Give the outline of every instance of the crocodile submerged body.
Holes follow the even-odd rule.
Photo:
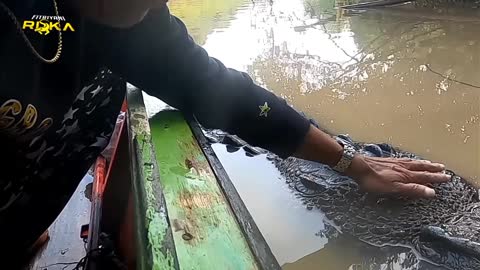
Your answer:
[[[248,155],[267,154],[267,158],[272,161],[285,178],[286,182],[304,203],[310,208],[318,208],[340,233],[349,235],[366,243],[379,247],[389,246],[410,248],[419,260],[428,262],[427,264],[440,266],[445,269],[464,270],[480,270],[480,204],[478,190],[461,177],[450,171],[446,172],[452,175],[452,181],[433,185],[437,195],[434,199],[410,199],[398,197],[385,197],[370,194],[360,191],[358,185],[352,179],[339,174],[326,165],[291,157],[283,159],[265,150],[250,146],[235,136],[216,131],[207,131],[207,136],[211,142],[227,144],[227,148],[230,152],[242,147]],[[355,142],[346,135],[338,135],[336,139],[352,145],[362,154],[381,157],[404,157],[419,159],[416,155],[399,150],[387,144],[370,144]]]

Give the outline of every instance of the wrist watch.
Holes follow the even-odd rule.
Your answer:
[[[338,143],[343,146],[343,151],[341,159],[338,162],[332,169],[333,169],[338,172],[343,173],[345,172],[350,165],[356,153],[356,152],[355,148],[351,145],[347,143],[343,143],[343,142],[337,140]]]

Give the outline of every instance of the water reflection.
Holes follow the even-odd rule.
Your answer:
[[[264,156],[247,157],[244,151],[240,150],[234,153],[229,153],[224,145],[216,144],[213,148],[230,177],[237,190],[244,200],[245,204],[268,243],[272,251],[281,265],[289,262],[293,262],[306,255],[314,252],[324,247],[327,242],[326,237],[316,236],[319,231],[325,230],[322,214],[316,210],[308,211],[305,207],[291,192],[281,176],[275,169],[273,164],[266,160]],[[245,173],[247,171],[255,173]]]
[[[413,254],[407,251],[400,249],[392,250],[392,248],[377,248],[366,245],[344,237],[339,237],[332,240],[322,249],[312,254],[308,255],[293,263],[288,263],[281,267],[285,270],[311,269],[348,270],[393,270],[400,269],[404,270],[411,269],[418,269],[439,270],[443,268],[429,265],[423,262],[419,262]]]
[[[480,174],[480,70],[480,19],[462,12],[450,12],[446,15],[418,10],[409,10],[405,7],[354,14],[341,14],[332,8],[335,3],[331,0],[280,0],[268,1],[232,0],[226,1],[204,0],[175,0],[170,5],[173,13],[184,20],[196,40],[204,46],[211,55],[223,61],[227,66],[248,72],[258,83],[273,91],[314,118],[326,128],[336,133],[348,133],[357,140],[376,142],[385,141],[433,160],[442,162],[461,175],[478,182]],[[260,159],[247,159],[238,153],[230,154],[221,147],[216,147],[217,152],[278,259],[288,269],[416,269],[410,253],[404,251],[370,252],[354,240],[316,235],[323,227],[321,213],[304,210],[286,190],[282,181],[274,181],[277,177],[268,164]],[[254,166],[254,174],[245,174],[245,167]],[[301,259],[305,254],[319,251]],[[405,266],[410,259],[411,267]]]
[[[358,139],[368,141],[387,141],[431,159],[445,162],[451,168],[468,177],[475,179],[480,175],[479,158],[479,88],[453,82],[452,79],[476,86],[480,85],[478,66],[480,48],[478,44],[478,25],[441,22],[425,22],[414,17],[406,23],[404,18],[395,18],[385,14],[368,14],[347,18],[350,26],[346,31],[352,33],[356,43],[361,50],[354,57],[353,64],[341,62],[329,63],[317,61],[316,68],[311,68],[312,57],[306,57],[307,62],[297,58],[294,65],[289,64],[292,58],[285,54],[280,54],[266,61],[260,60],[254,63],[252,69],[268,87],[288,99],[291,103],[313,115],[327,128],[335,132],[346,132]],[[289,70],[294,66],[309,76],[289,77]],[[322,60],[325,56],[316,54]],[[269,71],[275,69],[275,74]]]
[[[237,15],[238,10],[246,8],[250,1],[246,0],[169,0],[169,6],[174,15],[182,19],[182,20],[188,27],[190,33],[197,43],[204,44],[208,34],[215,29],[217,31],[228,27],[231,21],[239,17]]]
[[[307,112],[333,132],[346,132],[358,139],[368,141],[387,141],[433,160],[445,162],[453,169],[468,177],[476,179],[480,173],[478,152],[479,146],[479,92],[477,88],[457,83],[451,79],[475,85],[480,85],[477,66],[479,62],[479,25],[472,22],[430,20],[421,16],[401,16],[376,12],[340,18],[328,13],[318,17],[319,11],[299,0],[292,1],[258,2],[250,7],[243,6],[228,27],[219,32],[214,31],[208,35],[204,47],[214,56],[222,60],[226,65],[249,72],[257,82],[287,99],[297,107]],[[352,122],[351,115],[357,118]]]

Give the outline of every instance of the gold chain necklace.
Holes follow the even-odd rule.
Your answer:
[[[58,31],[59,38],[57,50],[55,56],[51,59],[46,59],[39,54],[34,47],[22,29],[20,24],[11,10],[1,1],[0,2],[0,6],[7,14],[13,21],[22,37],[25,41],[33,54],[41,60],[46,63],[50,64],[56,62],[60,57],[62,50],[62,36],[61,31]],[[58,18],[58,22],[60,22],[59,18],[59,14],[57,4],[55,0],[53,0],[55,10],[55,14]]]

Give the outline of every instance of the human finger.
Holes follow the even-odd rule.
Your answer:
[[[415,171],[421,171],[436,172],[440,172],[444,170],[445,170],[445,166],[443,164],[437,163],[433,163],[427,160],[407,160],[409,161],[404,161],[402,162],[404,167],[410,170]]]
[[[431,198],[435,197],[435,190],[426,186],[420,184],[412,183],[408,183],[406,184],[402,183],[398,183],[398,186],[397,191],[402,195],[409,196],[407,197],[422,198]]]
[[[451,175],[439,172],[414,171],[410,171],[404,168],[398,166],[394,166],[393,169],[407,177],[403,177],[401,178],[405,180],[402,182],[409,183],[425,184],[432,183],[440,183],[447,182],[451,180]]]

